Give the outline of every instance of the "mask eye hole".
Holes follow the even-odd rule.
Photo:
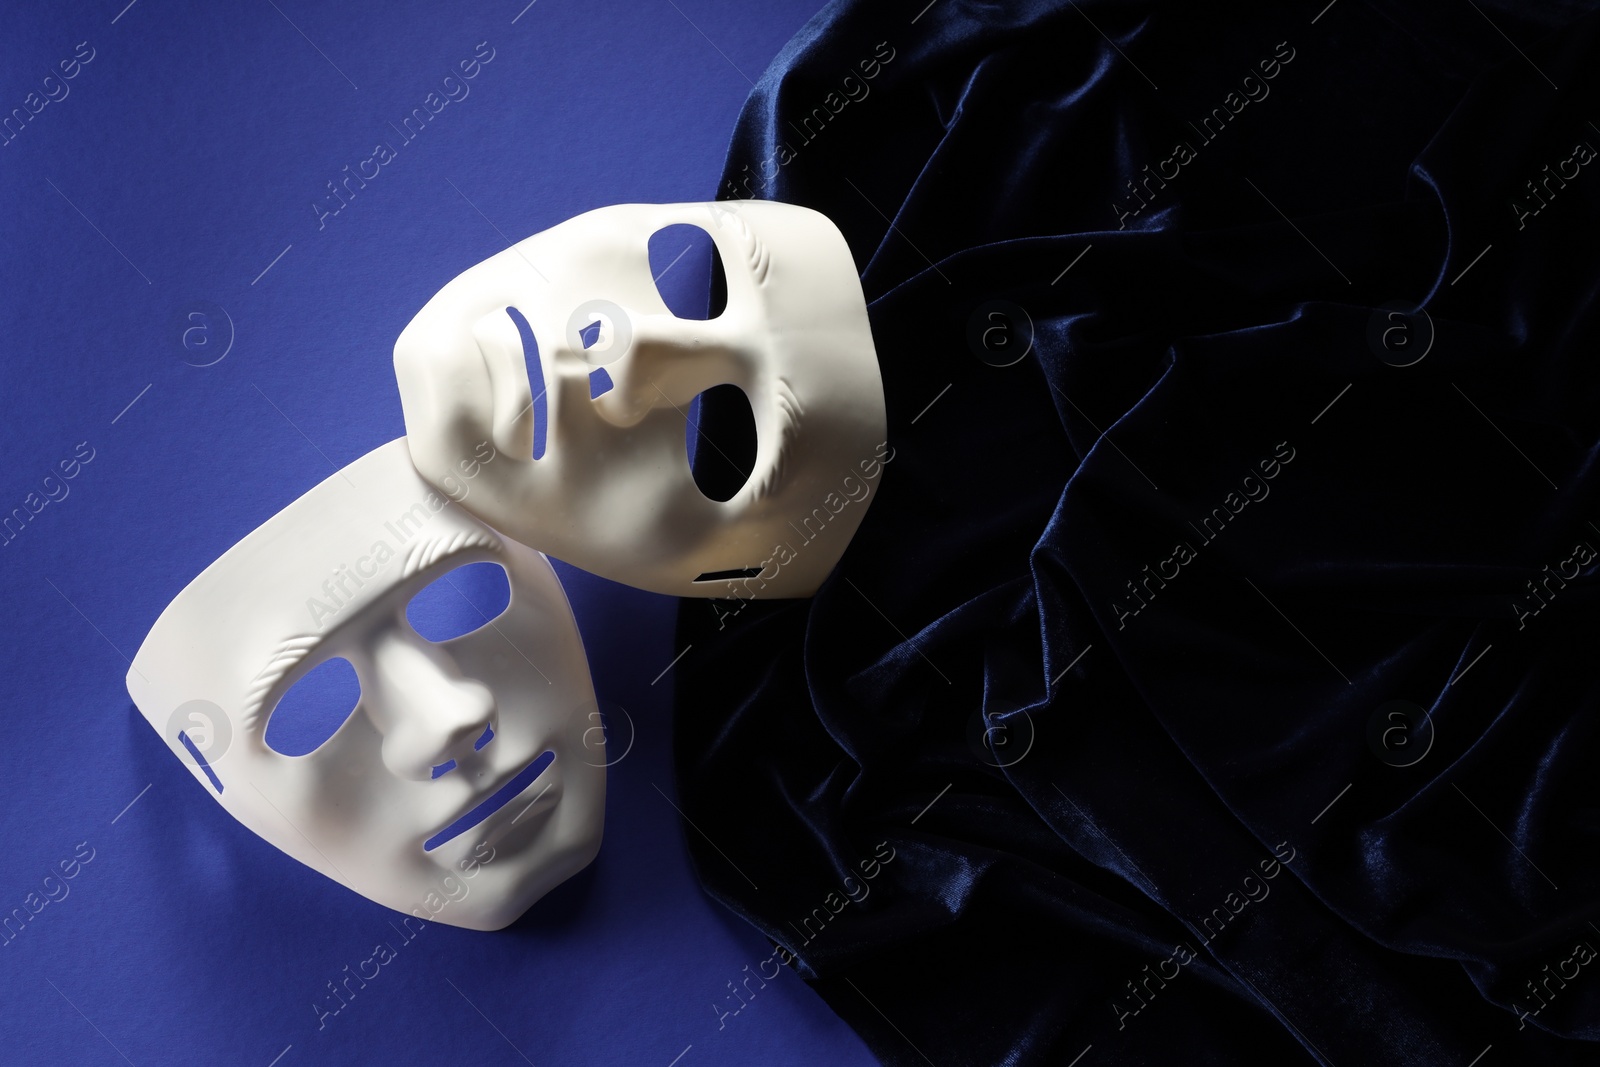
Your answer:
[[[461,566],[440,577],[412,597],[406,608],[407,620],[415,631],[426,640],[437,643],[463,636],[485,626],[505,611],[510,601],[509,579],[504,568],[498,563],[483,561]]]
[[[686,450],[696,485],[708,499],[726,502],[737,494],[748,480],[755,465],[758,441],[754,413],[748,397],[737,385],[723,384],[705,390],[691,402],[686,430]]]
[[[723,278],[720,255],[710,234],[698,226],[687,224],[675,224],[656,231],[649,240],[649,257],[651,274],[661,299],[671,313],[681,319],[704,320],[715,318],[723,312],[726,302],[725,285],[715,284]]]
[[[360,686],[355,670],[347,660],[336,657],[322,662],[300,679],[281,697],[268,718],[264,739],[269,748],[285,756],[302,756],[310,754],[327,742],[350,717],[359,702]]]

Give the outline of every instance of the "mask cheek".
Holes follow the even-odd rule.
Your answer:
[[[466,498],[468,489],[465,483],[452,474],[447,474],[440,481],[439,486],[450,499],[458,503]]]

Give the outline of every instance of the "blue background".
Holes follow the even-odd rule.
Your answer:
[[[521,238],[589,208],[619,202],[711,199],[734,120],[753,80],[811,13],[813,0],[744,5],[725,0],[549,0],[439,5],[254,0],[228,5],[117,1],[10,7],[0,46],[0,114],[9,114],[86,40],[94,57],[0,152],[0,261],[6,292],[0,304],[0,515],[18,506],[83,441],[95,456],[0,554],[4,602],[0,913],[19,906],[84,841],[95,856],[0,955],[0,1059],[9,1064],[600,1063],[867,1063],[864,1047],[791,972],[718,1024],[730,983],[771,954],[763,938],[703,896],[688,866],[670,772],[670,673],[674,603],[561,568],[588,648],[598,693],[634,746],[612,770],[605,846],[597,862],[505,932],[484,935],[433,924],[402,948],[388,912],[288,860],[226,816],[135,712],[122,684],[130,657],[167,601],[212,559],[336,468],[404,432],[389,356],[394,338],[417,309],[453,275]],[[401,146],[391,129],[485,40],[495,56],[413,143]],[[381,140],[397,144],[399,156],[321,228],[311,203]],[[384,940],[399,953],[320,1033],[311,1002]]]

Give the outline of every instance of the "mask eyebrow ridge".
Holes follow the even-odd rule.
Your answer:
[[[243,723],[246,730],[253,730],[259,722],[266,694],[323,639],[321,635],[304,634],[292,636],[279,643],[264,668],[252,679],[246,695]]]
[[[778,488],[785,474],[800,432],[801,422],[804,412],[788,381],[780,376],[776,382],[774,392],[775,432],[778,439],[778,446],[770,464],[761,477],[754,495],[755,500],[761,500],[773,494]]]
[[[403,581],[445,559],[472,549],[484,549],[498,553],[502,547],[498,540],[479,530],[464,530],[451,535],[432,537],[426,540],[416,542],[407,548],[399,580]]]

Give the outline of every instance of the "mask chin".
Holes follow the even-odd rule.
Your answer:
[[[428,481],[443,487],[487,441],[497,457],[461,504],[492,527],[593,573],[628,585],[670,595],[747,599],[811,595],[829,574],[864,517],[890,458],[882,384],[861,287],[846,242],[829,219],[807,208],[771,202],[609,206],[574,217],[470,268],[441,289],[402,332],[394,351],[412,458]],[[652,234],[690,226],[707,236],[720,268],[726,302],[708,319],[674,314],[655,284],[648,251]],[[733,386],[746,404],[755,444],[745,451],[707,422],[697,445],[703,465],[728,467],[708,492],[690,469],[685,433],[696,396]],[[545,450],[534,459],[535,408],[546,410]],[[511,308],[529,325],[526,339],[506,310]]]
[[[605,787],[603,745],[589,716],[596,704],[582,644],[564,593],[546,557],[485,527],[421,479],[400,439],[364,456],[311,490],[234,546],[190,583],[161,614],[134,660],[126,681],[136,706],[211,796],[258,837],[370,900],[423,919],[475,929],[501,928],[593,858],[601,840]],[[408,605],[436,583],[449,592],[466,568],[482,564],[501,567],[510,594],[498,614],[482,611],[454,632],[423,637],[407,618]],[[342,660],[360,692],[340,691],[317,733],[269,746],[268,732],[284,737],[287,716],[333,691],[317,681]]]

